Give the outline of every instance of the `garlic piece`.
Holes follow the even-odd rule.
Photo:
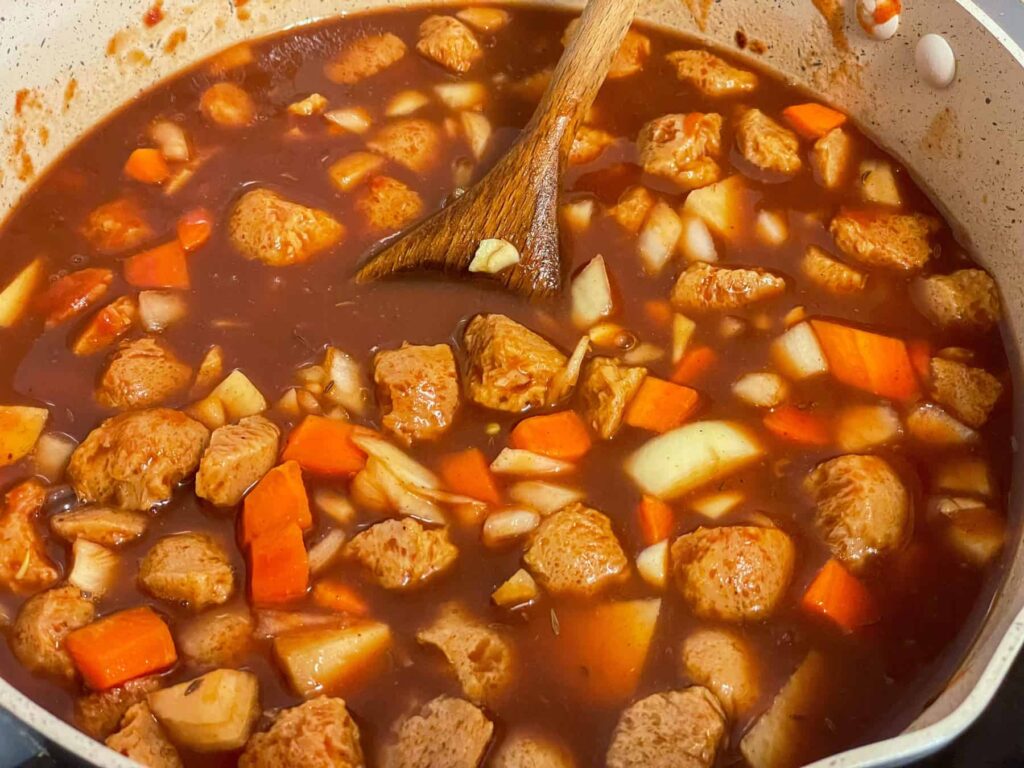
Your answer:
[[[470,272],[496,274],[520,262],[520,255],[514,244],[502,239],[484,239],[480,244],[468,268]]]
[[[955,80],[956,70],[956,61],[954,53],[946,39],[940,35],[933,33],[922,36],[915,49],[915,62],[919,74],[925,82],[935,88],[940,89],[948,87]]]
[[[868,37],[878,41],[889,40],[896,32],[900,23],[901,0],[856,0],[856,13],[860,26]]]

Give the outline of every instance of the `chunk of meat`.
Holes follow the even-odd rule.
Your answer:
[[[801,270],[807,279],[817,286],[834,295],[845,295],[859,293],[864,289],[867,283],[867,275],[856,269],[837,260],[821,249],[813,245],[809,246],[801,263]]]
[[[222,82],[213,84],[204,91],[200,99],[200,109],[204,117],[213,124],[228,128],[242,128],[252,124],[256,116],[256,104],[244,89],[233,83]]]
[[[468,360],[466,383],[469,398],[481,406],[514,413],[545,404],[553,380],[566,364],[566,357],[556,348],[542,337],[503,314],[476,315],[467,326],[463,335],[463,343]]]
[[[426,119],[409,118],[395,121],[383,126],[367,144],[368,149],[383,155],[416,173],[424,173],[433,167],[441,154],[441,136],[435,125]]]
[[[63,276],[51,283],[35,301],[36,309],[45,317],[45,327],[49,329],[79,314],[95,303],[106,293],[113,278],[113,271],[103,268],[85,268]]]
[[[106,746],[115,751],[148,768],[180,768],[183,764],[177,751],[154,716],[146,703],[138,703],[129,708],[123,718],[120,729],[105,740]]]
[[[23,604],[17,616],[9,640],[11,649],[18,661],[30,672],[45,674],[69,682],[76,678],[75,666],[64,646],[64,640],[68,633],[92,622],[95,617],[95,607],[76,586],[63,585],[35,595]]]
[[[686,114],[669,114],[651,121],[642,127],[637,139],[637,147],[640,160],[645,172],[671,180],[685,190],[695,189],[718,181],[721,174],[720,168],[713,158],[717,157],[721,150],[721,137],[722,117],[717,114],[690,113]]]
[[[641,72],[651,52],[651,42],[648,37],[630,28],[613,59],[606,79],[614,80],[626,78]],[[580,18],[572,20],[566,27],[561,41],[564,46],[568,46],[579,26]]]
[[[206,667],[236,667],[241,663],[252,646],[253,634],[253,626],[249,615],[235,612],[209,611],[191,620],[180,628],[176,638],[178,651],[194,664]]]
[[[507,735],[495,752],[489,763],[490,768],[576,768],[576,764],[570,752],[560,743],[546,736],[532,734],[520,731]]]
[[[131,680],[119,686],[79,696],[74,701],[74,721],[76,726],[95,739],[102,740],[115,731],[129,708],[145,700],[148,694],[161,688],[161,678],[157,674]]]
[[[800,171],[802,164],[799,154],[799,141],[795,133],[785,128],[756,108],[745,111],[736,123],[735,128],[737,147],[745,159],[762,170],[785,175],[792,175]]]
[[[142,207],[136,200],[129,198],[119,198],[94,208],[87,217],[82,227],[82,234],[95,250],[104,254],[114,254],[136,249],[152,238],[155,234],[145,215]]]
[[[704,50],[679,50],[666,55],[666,59],[674,68],[678,79],[689,84],[708,96],[717,98],[752,92],[757,87],[758,79],[754,73],[735,67],[719,57]]]
[[[344,701],[340,698],[320,697],[281,711],[267,732],[253,734],[238,761],[239,768],[281,768],[285,766],[302,766],[306,768],[364,768],[365,764],[358,727],[348,711]]]
[[[416,46],[418,52],[453,72],[461,74],[469,71],[483,56],[482,48],[471,30],[456,18],[450,16],[432,15],[423,21],[419,28],[419,39]]]
[[[193,610],[201,610],[206,607],[227,602],[234,590],[234,573],[228,554],[218,542],[207,534],[195,533],[181,533],[162,538],[149,550],[139,566],[139,580],[143,588],[152,595],[166,600],[188,604]]]
[[[324,70],[326,77],[337,84],[351,85],[385,70],[404,58],[407,49],[405,43],[397,36],[391,33],[364,36],[352,41],[331,61],[325,65]]]
[[[481,710],[465,700],[442,696],[428,702],[417,713],[404,718],[395,727],[391,742],[381,753],[381,768],[477,768],[480,764],[493,735],[494,726]]]
[[[581,126],[577,131],[571,149],[569,159],[570,164],[583,164],[591,162],[596,159],[615,141],[615,137],[605,131],[587,126]]]
[[[1002,385],[997,378],[983,369],[966,365],[957,361],[934,357],[930,360],[930,382],[929,387],[932,398],[963,422],[972,427],[979,428],[985,423],[1002,394]]]
[[[243,418],[236,424],[225,425],[213,431],[209,444],[201,459],[195,482],[196,495],[218,506],[229,507],[239,503],[247,490],[262,478],[276,463],[280,432],[277,426],[264,417],[257,415]]]
[[[725,715],[715,696],[704,687],[693,686],[687,689],[654,694],[638,701],[623,711],[613,733],[606,760],[607,768],[708,768],[713,766],[726,729]]]
[[[854,572],[861,571],[874,557],[896,551],[906,542],[911,526],[910,496],[899,476],[885,460],[876,456],[849,454],[820,463],[805,479],[804,486],[816,504],[815,523],[835,557]]]
[[[49,520],[50,527],[54,534],[73,543],[78,537],[109,548],[117,548],[140,537],[145,533],[149,520],[146,514],[132,511],[100,506],[89,506],[54,515]]]
[[[835,128],[817,140],[813,146],[810,159],[812,168],[818,182],[827,189],[836,189],[843,183],[847,174],[853,149],[852,141],[848,133],[841,128]]]
[[[583,417],[602,439],[609,440],[615,437],[622,423],[627,407],[636,394],[647,375],[647,369],[639,366],[628,366],[613,358],[595,357],[588,363],[579,387],[579,395]]]
[[[729,621],[759,620],[770,616],[783,599],[793,574],[795,559],[795,548],[789,536],[777,529],[748,526],[729,526],[716,528],[701,528],[677,538],[672,546],[671,555],[677,585],[693,613],[701,618]]]
[[[476,704],[494,703],[500,700],[512,683],[515,672],[513,647],[509,639],[493,627],[480,621],[457,603],[444,604],[432,623],[417,633],[416,638],[422,644],[434,646],[444,655],[467,697]]]
[[[678,279],[672,291],[671,300],[674,306],[682,311],[702,312],[734,310],[778,296],[786,290],[785,278],[759,268],[726,268],[699,262],[690,264]]]
[[[946,330],[985,332],[994,327],[999,321],[1001,314],[1001,303],[995,282],[988,273],[980,269],[962,269],[946,275],[933,275],[915,280],[911,287],[911,298],[918,311],[933,324]]]
[[[383,426],[408,445],[415,441],[436,439],[450,427],[459,404],[459,388],[456,364],[451,348],[446,344],[426,346],[404,344],[400,349],[379,351],[374,358],[374,380],[382,415]]]
[[[524,561],[531,572],[549,592],[559,595],[591,596],[627,579],[629,574],[629,563],[606,515],[578,503],[564,508],[544,518],[530,537],[524,556]]]
[[[926,265],[931,255],[930,236],[939,230],[939,221],[918,213],[907,214],[853,211],[842,211],[831,220],[830,231],[843,254],[865,265],[905,271],[918,271]]]
[[[714,628],[696,630],[683,641],[680,651],[682,673],[694,683],[713,691],[730,719],[746,712],[758,701],[759,685],[755,656],[743,638],[731,631]]]
[[[379,585],[387,589],[400,590],[415,588],[435,579],[450,569],[458,555],[458,550],[451,542],[445,529],[427,529],[415,520],[406,518],[399,520],[386,520],[376,524],[361,532],[345,545],[344,554],[359,563]]]
[[[247,259],[260,261],[271,266],[285,266],[303,262],[341,242],[345,234],[345,227],[327,212],[292,202],[272,191],[261,188],[245,193],[236,203],[228,223],[229,237],[236,249]]]
[[[122,343],[112,357],[100,379],[95,396],[98,403],[108,408],[121,409],[144,408],[160,404],[188,388],[192,378],[192,368],[180,360],[160,341],[147,337]]]
[[[355,201],[355,207],[363,216],[371,228],[379,230],[399,230],[422,215],[424,208],[422,199],[418,193],[400,181],[386,176],[375,176],[368,182]]]
[[[195,471],[209,439],[209,431],[200,423],[177,411],[164,408],[154,408],[121,414],[108,419],[90,433],[72,454],[67,470],[67,475],[80,500],[87,502],[112,503],[127,510],[145,510],[170,499],[175,486]]]
[[[71,344],[71,349],[74,354],[80,356],[87,356],[100,352],[129,331],[135,325],[138,315],[138,302],[133,296],[120,296],[92,315],[80,334]]]
[[[53,585],[59,579],[59,572],[46,553],[45,543],[37,528],[35,520],[45,500],[46,490],[42,483],[33,479],[21,483],[6,493],[0,519],[0,586],[17,594],[32,593]]]

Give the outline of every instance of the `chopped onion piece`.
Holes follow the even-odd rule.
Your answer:
[[[540,516],[534,509],[506,509],[493,512],[487,517],[483,525],[482,536],[483,543],[488,547],[497,548],[523,537],[535,530],[540,522]]]
[[[444,511],[434,502],[417,493],[398,478],[383,461],[371,456],[366,465],[366,469],[376,486],[380,488],[387,500],[389,508],[393,509],[399,515],[412,517],[427,523],[440,525],[446,522]]]
[[[328,105],[328,99],[321,94],[314,93],[301,100],[293,103],[288,106],[287,111],[291,114],[298,116],[313,116],[324,113]]]
[[[355,522],[357,515],[356,510],[351,500],[343,493],[337,490],[329,488],[317,488],[313,494],[313,501],[316,508],[336,523],[343,526],[350,525]]]
[[[508,491],[509,497],[513,502],[532,508],[544,516],[554,513],[572,504],[583,500],[586,496],[581,490],[543,481],[520,481],[511,486]]]
[[[625,352],[622,356],[622,361],[630,365],[646,365],[655,362],[664,358],[666,353],[662,347],[646,342],[642,342]]]
[[[414,488],[441,489],[442,485],[438,477],[432,472],[392,444],[380,438],[367,435],[356,434],[351,438],[353,443],[371,457],[375,458],[382,462],[390,472],[394,474],[401,482]]]
[[[522,449],[504,448],[494,460],[490,466],[491,471],[497,474],[528,476],[542,476],[562,474],[573,471],[575,467],[572,463],[548,457]]]
[[[564,204],[561,208],[561,218],[565,226],[575,234],[579,235],[589,227],[595,210],[595,201],[591,198],[585,198]]]
[[[860,182],[862,196],[866,201],[888,206],[897,207],[901,205],[902,201],[892,167],[888,161],[875,159],[865,159],[860,163],[858,175]]]
[[[56,483],[61,479],[70,458],[77,445],[74,439],[61,433],[48,432],[40,436],[36,444],[34,456],[35,471],[51,483]]]
[[[486,100],[487,90],[485,86],[478,82],[447,82],[439,84],[434,87],[435,92],[442,103],[450,109],[457,111],[466,110],[478,110],[482,108]]]
[[[523,569],[519,569],[492,593],[492,600],[497,606],[509,609],[526,606],[539,597],[539,588],[532,576]]]
[[[403,90],[392,97],[385,108],[385,115],[388,117],[394,117],[407,116],[415,112],[425,106],[429,103],[429,99],[426,95],[419,91],[413,90]]]
[[[556,404],[567,398],[573,391],[578,381],[585,358],[590,346],[590,340],[589,336],[582,336],[567,361],[564,367],[557,372],[553,377],[548,391],[547,402],[550,406]]]
[[[353,477],[349,488],[352,498],[356,504],[374,512],[385,512],[389,510],[388,498],[371,473],[363,469]]]
[[[690,502],[691,509],[697,513],[709,519],[717,519],[729,513],[744,501],[745,495],[739,491],[732,490],[717,492],[699,497]]]
[[[328,399],[344,408],[351,413],[361,415],[365,413],[369,403],[370,391],[364,379],[361,366],[353,357],[333,347],[328,347],[326,351],[323,366],[326,372],[330,386],[325,386],[324,394]]]
[[[733,384],[732,389],[734,395],[744,402],[755,407],[768,408],[773,408],[787,399],[789,392],[789,387],[785,380],[777,374],[768,372],[758,372],[744,375]]]
[[[652,209],[639,234],[637,246],[645,271],[651,275],[658,275],[670,259],[682,232],[683,224],[676,212],[665,201],[659,201]]]
[[[492,132],[492,127],[489,119],[481,113],[469,111],[463,111],[459,116],[462,128],[471,151],[476,160],[480,160],[486,151]]]
[[[94,599],[100,598],[115,584],[121,559],[112,551],[98,544],[83,538],[76,538],[72,548],[72,566],[67,578],[69,583],[74,585]]]
[[[332,110],[323,114],[324,118],[331,124],[346,131],[357,134],[363,134],[371,127],[372,120],[368,111],[361,107]]]
[[[317,575],[328,567],[337,559],[346,540],[346,534],[341,530],[336,528],[329,531],[326,536],[310,548],[308,552],[308,564],[310,573]]]
[[[276,403],[275,408],[291,418],[299,419],[302,415],[302,411],[299,404],[297,394],[297,389],[293,387],[288,389]]]
[[[649,546],[640,552],[636,559],[637,571],[643,580],[649,585],[657,589],[664,589],[668,581],[669,553],[668,540],[666,539]]]
[[[167,120],[161,120],[152,124],[149,131],[150,138],[157,146],[164,159],[173,162],[185,162],[189,160],[191,155],[187,136],[183,128],[174,122]]]
[[[181,320],[187,315],[188,309],[187,303],[183,295],[179,292],[167,290],[147,290],[139,293],[138,298],[138,308],[140,323],[148,331],[154,333],[161,332],[171,325]]]
[[[789,235],[787,222],[785,217],[782,213],[775,211],[763,210],[758,213],[755,225],[755,234],[760,241],[768,245],[779,246],[787,240]]]
[[[713,236],[707,225],[701,218],[691,215],[682,216],[682,228],[678,246],[681,255],[689,262],[700,262],[713,263],[718,261],[718,255]]]
[[[572,317],[574,324],[581,328],[589,328],[612,313],[614,306],[611,286],[604,259],[601,255],[597,255],[585,266],[573,280],[571,285]]]

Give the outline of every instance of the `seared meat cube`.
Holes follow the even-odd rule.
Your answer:
[[[358,534],[345,545],[344,553],[349,558],[358,562],[379,585],[387,589],[402,590],[415,588],[435,579],[450,569],[458,555],[458,550],[450,541],[446,529],[427,529],[415,520],[407,518],[399,520],[391,519],[375,524]]]
[[[758,84],[757,76],[753,73],[733,66],[721,58],[703,50],[680,50],[667,55],[666,59],[675,68],[678,79],[691,85],[706,95],[714,98],[752,92]]]
[[[140,537],[145,533],[149,519],[147,515],[137,512],[100,506],[79,508],[71,511],[53,515],[49,520],[50,527],[54,534],[73,543],[78,537],[109,548],[117,548]]]
[[[969,366],[956,361],[935,357],[930,360],[930,393],[934,400],[967,425],[977,428],[982,426],[988,419],[989,415],[1002,394],[1002,385],[998,379],[983,369]]]
[[[587,126],[581,126],[575,135],[569,158],[570,164],[585,164],[596,159],[615,141],[615,137],[605,131]]]
[[[449,16],[432,15],[423,21],[419,28],[419,40],[416,47],[419,53],[456,73],[465,73],[484,56],[482,48],[470,29],[456,18]]]
[[[455,360],[450,347],[446,344],[430,346],[415,346],[404,344],[400,349],[381,351],[374,357],[374,380],[383,417],[383,426],[408,445],[415,441],[436,439],[451,426],[459,401],[459,386]]]
[[[837,189],[846,177],[852,152],[852,142],[849,135],[841,128],[835,128],[815,142],[811,154],[811,164],[818,182],[827,189]]]
[[[230,424],[217,428],[212,434],[210,442],[201,459],[195,482],[195,494],[218,506],[233,506],[239,503],[247,490],[262,478],[276,463],[280,433],[277,426],[264,417],[258,415],[241,419],[238,424]]]
[[[607,77],[609,80],[622,79],[637,74],[642,71],[645,63],[651,52],[651,43],[648,37],[630,28],[627,33],[611,64]],[[579,26],[580,21],[577,17],[568,24],[562,37],[562,44],[567,47]]]
[[[104,254],[113,254],[136,249],[154,236],[154,231],[146,219],[142,208],[137,201],[129,198],[119,198],[101,205],[91,211],[82,227],[82,234],[97,251]]]
[[[619,198],[615,206],[609,210],[609,214],[625,229],[634,235],[639,232],[655,203],[654,196],[643,186],[634,186],[626,189]]]
[[[615,437],[622,423],[627,407],[647,376],[647,368],[626,365],[613,358],[595,357],[588,364],[579,387],[579,394],[584,418],[602,439],[609,440]]]
[[[531,536],[524,555],[524,561],[531,572],[546,589],[557,595],[591,596],[629,577],[629,563],[606,515],[577,503],[556,512],[544,518]]]
[[[674,306],[682,311],[702,312],[735,310],[782,294],[786,289],[786,282],[784,278],[759,268],[732,268],[720,267],[701,262],[691,264],[679,277],[672,291],[671,300]]]
[[[87,502],[112,503],[129,510],[146,510],[159,503],[169,500],[176,485],[194,472],[209,439],[209,432],[202,424],[177,411],[163,407],[121,414],[108,419],[90,433],[73,453],[67,469],[67,475],[80,500]]]
[[[829,228],[837,245],[844,254],[868,266],[908,271],[918,271],[926,265],[931,255],[929,236],[939,230],[939,223],[933,218],[916,213],[909,214],[845,211],[833,218]]]
[[[383,126],[367,144],[368,149],[383,155],[417,173],[423,173],[431,169],[437,162],[441,148],[441,136],[435,125],[426,119],[410,118],[395,121]]]
[[[693,613],[701,618],[728,621],[758,620],[769,617],[784,597],[793,573],[796,549],[788,535],[778,529],[747,526],[729,526],[718,528],[700,528],[676,539],[672,546],[671,555],[677,585]]]
[[[121,409],[144,408],[160,404],[186,389],[191,382],[192,368],[178,359],[162,342],[147,337],[123,343],[112,357],[99,382],[95,397],[100,404],[108,408]]]
[[[981,332],[990,330],[999,320],[1001,313],[1001,305],[997,288],[991,276],[981,269],[962,269],[947,275],[933,275],[915,280],[911,288],[911,297],[917,310],[936,326],[946,330],[965,330]]]
[[[41,509],[46,497],[46,488],[38,481],[33,479],[21,483],[8,491],[4,498],[4,506],[0,516],[0,586],[17,594],[31,593],[50,586],[58,580],[59,572],[46,553],[45,544],[36,526],[35,519]]]
[[[658,693],[639,700],[623,711],[615,728],[606,758],[606,768],[712,768],[726,729],[725,715],[715,696],[704,687],[694,686],[684,690]]]
[[[41,673],[70,682],[76,678],[76,671],[72,659],[64,647],[64,640],[68,633],[92,622],[95,617],[95,607],[78,588],[71,585],[63,585],[38,594],[26,601],[19,611],[10,636],[11,649],[18,661],[30,672]]]
[[[177,647],[181,654],[194,664],[206,667],[238,667],[252,646],[253,630],[252,621],[246,613],[210,611],[195,618],[180,628],[177,634]]]
[[[221,545],[208,535],[197,533],[181,533],[162,538],[149,550],[139,566],[139,580],[142,587],[152,595],[166,600],[188,604],[194,611],[226,602],[234,592],[234,572],[227,553]]]
[[[76,726],[92,737],[99,740],[104,739],[116,730],[128,708],[145,700],[148,694],[159,689],[161,685],[161,678],[157,674],[131,680],[121,685],[101,691],[97,691],[77,697],[74,704],[74,722]]]
[[[763,170],[779,174],[790,175],[798,173],[802,166],[799,151],[799,140],[793,132],[785,128],[757,109],[749,109],[742,114],[735,126],[737,143],[740,152],[747,161]]]
[[[570,752],[561,744],[544,736],[535,736],[520,731],[505,736],[500,745],[495,751],[489,763],[490,768],[576,768],[576,764]]]
[[[716,182],[720,177],[720,169],[714,158],[720,154],[722,118],[717,114],[688,113],[666,115],[649,122],[642,127],[637,139],[637,147],[641,163],[645,172],[671,180],[687,191]]]
[[[307,768],[364,768],[365,764],[358,727],[349,713],[343,700],[339,698],[319,697],[280,712],[268,730],[251,736],[238,762],[239,768],[282,768],[286,766],[303,766]]]
[[[399,230],[421,216],[423,212],[423,203],[419,194],[400,181],[386,176],[377,176],[371,179],[356,199],[355,207],[364,217],[371,228],[378,230]]]
[[[106,746],[115,751],[148,768],[179,768],[183,765],[177,751],[152,713],[147,704],[139,703],[129,708],[122,721],[120,729],[105,740]]]
[[[235,204],[228,225],[230,241],[246,259],[261,261],[269,266],[285,266],[306,261],[340,242],[345,234],[345,227],[327,212],[292,202],[269,190],[260,188],[246,193]]]
[[[801,263],[801,270],[806,277],[817,286],[832,294],[839,295],[858,293],[865,288],[867,281],[867,275],[860,271],[835,259],[818,247],[813,245],[809,246]]]
[[[351,42],[331,61],[324,66],[324,74],[335,83],[350,85],[387,69],[402,59],[406,53],[406,45],[400,38],[391,33],[364,36]]]
[[[720,629],[699,629],[684,640],[680,650],[683,674],[692,680],[695,684],[703,686],[715,693],[728,716],[732,719],[748,710],[758,701],[759,687],[755,657],[745,641],[735,633]]]
[[[468,699],[478,704],[491,704],[500,700],[513,681],[514,669],[513,648],[509,640],[492,627],[480,621],[456,603],[449,603],[442,606],[438,615],[431,624],[417,633],[416,638],[422,644],[434,646],[444,655]]]
[[[835,557],[854,572],[860,571],[876,556],[893,552],[905,543],[910,532],[910,497],[902,481],[886,461],[876,456],[851,454],[838,457],[819,464],[805,479],[804,486],[816,503],[815,523]]]
[[[382,768],[477,768],[482,760],[493,735],[494,726],[481,710],[465,700],[441,696],[424,705],[417,713],[403,718],[395,727],[391,742],[382,752],[380,763]]]
[[[566,357],[542,337],[503,315],[477,315],[467,326],[463,335],[463,342],[468,359],[467,390],[469,398],[481,406],[514,413],[545,404],[552,381],[566,364]]]
[[[239,86],[233,83],[222,82],[210,86],[203,93],[200,99],[200,110],[207,120],[222,127],[231,128],[240,128],[248,126],[254,122],[256,115],[256,105],[247,92]]]

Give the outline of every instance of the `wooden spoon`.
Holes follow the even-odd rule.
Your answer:
[[[557,65],[540,105],[515,145],[478,183],[453,202],[374,255],[357,271],[357,281],[366,282],[399,272],[430,269],[453,273],[466,271],[481,241],[494,238],[509,241],[520,253],[520,262],[492,277],[514,291],[533,297],[551,296],[562,290],[563,270],[559,253],[557,210],[559,182],[566,165],[577,129],[591,106],[635,15],[639,0],[589,0],[575,34]]]

